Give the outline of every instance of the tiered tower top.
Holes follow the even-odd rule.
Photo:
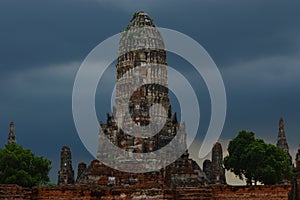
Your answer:
[[[164,44],[163,39],[158,30],[155,26],[152,19],[144,12],[135,13],[131,21],[122,35],[119,43],[118,62],[117,66],[119,78],[125,73],[120,73],[120,71],[128,71],[128,67],[131,68],[142,65],[140,63],[154,63],[159,64],[166,65],[166,53]]]

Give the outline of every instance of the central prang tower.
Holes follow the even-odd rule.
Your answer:
[[[100,122],[100,130],[97,157],[100,160],[94,160],[86,167],[85,163],[80,163],[77,183],[95,183],[101,185],[110,185],[142,187],[156,188],[167,187],[193,187],[203,185],[209,182],[205,174],[194,160],[190,159],[186,144],[186,135],[184,122],[180,127],[176,114],[172,114],[167,84],[168,80],[167,71],[166,51],[162,37],[153,22],[147,14],[143,12],[134,13],[134,15],[125,31],[121,36],[118,54],[118,61],[116,67],[117,73],[116,96],[116,106],[114,107],[112,115],[107,114],[105,123]],[[148,127],[153,125],[154,134],[144,136],[139,130],[145,129],[131,129],[131,127]],[[118,164],[122,168],[108,167],[113,165],[105,164],[101,157]],[[176,153],[175,161],[167,166],[165,161],[172,156],[175,152],[180,152],[178,157]],[[167,151],[162,151],[157,158],[152,156],[165,147],[169,147]],[[118,148],[114,151],[105,151],[110,148],[111,144]],[[130,172],[124,172],[119,170],[131,168]],[[144,155],[151,155],[145,159],[140,159]],[[133,160],[129,157],[133,155],[136,156]],[[158,122],[163,121],[161,128]],[[111,152],[117,152],[115,157]],[[123,127],[130,127],[125,131]],[[137,165],[142,162],[146,165]]]
[[[112,143],[120,148],[133,153],[147,153],[155,151],[167,145],[174,137],[179,129],[179,125],[176,114],[172,114],[167,85],[168,80],[167,75],[167,69],[166,52],[163,40],[159,32],[155,27],[153,22],[147,14],[143,12],[139,12],[134,15],[124,34],[121,37],[118,55],[117,72],[116,97],[116,105],[112,116],[108,115],[106,124],[101,124],[102,129]],[[120,128],[119,119],[122,119],[122,125],[128,126],[132,121],[138,126],[144,127],[150,124],[154,117],[157,119],[162,119],[164,113],[167,113],[166,122],[161,130],[157,129],[157,134],[150,137],[144,138],[140,137],[139,132],[128,134]],[[179,145],[186,148],[186,138],[185,133]],[[154,104],[158,104],[162,106],[154,108],[152,117],[150,117],[150,109]],[[98,156],[101,152],[101,149],[106,145],[101,143],[100,138]],[[151,80],[155,80],[155,84],[143,84]],[[130,90],[137,85],[143,85],[133,91]],[[129,76],[133,77],[133,79],[125,79]],[[129,102],[126,97],[129,95],[130,97]]]
[[[170,106],[168,92],[167,83],[167,71],[166,52],[162,38],[152,21],[147,14],[140,12],[134,16],[127,28],[126,32],[121,37],[118,55],[117,74],[116,99],[116,103],[121,111],[124,111],[127,106],[128,108],[128,102],[125,102],[124,95],[131,95],[129,103],[129,113],[131,118],[137,125],[144,126],[148,125],[150,121],[149,113],[149,109],[153,103],[161,104],[165,110],[168,110]],[[133,88],[137,84],[143,85],[142,87],[137,89],[133,94],[130,94],[130,88]],[[149,80],[155,80],[157,84],[143,84]],[[131,76],[133,80],[124,79],[124,81],[120,81],[125,76]],[[159,111],[154,114],[159,116]]]

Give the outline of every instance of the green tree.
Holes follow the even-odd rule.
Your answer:
[[[292,175],[292,170],[288,162],[288,157],[286,153],[281,149],[271,144],[266,144],[262,139],[256,139],[253,132],[240,131],[237,137],[231,140],[228,147],[228,151],[229,155],[224,158],[224,164],[226,169],[231,171],[241,179],[243,180],[245,178],[248,185],[252,185],[254,183],[260,182],[267,185],[279,183],[284,179],[289,179]]]
[[[224,158],[224,162],[225,168],[229,170],[239,177],[239,178],[243,180],[243,177],[247,175],[246,170],[248,163],[246,156],[246,150],[249,145],[255,141],[254,133],[252,132],[240,131],[237,137],[230,141],[228,148],[229,156],[228,156]]]
[[[0,149],[0,184],[17,184],[21,186],[28,187],[36,186],[48,183],[49,182],[49,178],[48,174],[51,168],[51,161],[39,156],[35,156],[29,149],[25,149],[21,146],[14,143],[6,144],[5,149]]]
[[[281,149],[271,144],[265,144],[265,156],[264,161],[261,168],[262,169],[260,182],[261,182],[268,185],[282,182],[283,179],[287,179],[287,180],[291,179],[291,178],[293,174],[292,169],[289,162],[289,158],[287,154]]]

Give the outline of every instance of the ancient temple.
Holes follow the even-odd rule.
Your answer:
[[[277,147],[281,148],[288,156],[289,157],[289,161],[288,161],[291,167],[293,166],[292,162],[292,158],[289,152],[289,147],[288,145],[286,136],[284,126],[284,122],[283,118],[280,118],[279,123],[279,130],[277,140]]]
[[[210,183],[215,184],[226,184],[225,167],[224,169],[223,162],[223,152],[221,144],[218,142],[213,146],[212,153],[212,157],[211,161],[209,160],[205,160],[203,163],[203,170]]]
[[[60,155],[61,160],[60,165],[60,169],[58,173],[58,185],[65,184],[74,184],[74,171],[72,165],[72,157],[70,147],[66,146],[63,146],[61,150],[61,157]]]
[[[145,12],[135,13],[135,15],[128,26],[126,31],[121,37],[118,55],[117,72],[116,99],[116,112],[111,116],[107,115],[107,120],[105,124],[101,123],[101,131],[105,132],[106,136],[109,137],[111,142],[120,148],[133,153],[147,153],[155,151],[169,143],[177,133],[179,126],[177,119],[176,114],[172,114],[167,85],[167,69],[166,52],[162,38],[159,32],[155,27],[154,23]],[[164,110],[168,111],[166,123],[162,130],[156,135],[152,137],[143,138],[136,136],[131,136],[140,133],[127,134],[132,131],[130,129],[124,130],[120,128],[121,124],[124,127],[129,127],[132,120],[137,126],[147,126],[154,117],[161,119]],[[148,82],[149,79],[157,81],[155,84],[144,84],[134,92],[130,90],[140,83]],[[162,107],[155,109],[152,117],[149,116],[150,108],[154,104],[162,105]],[[100,144],[103,140],[99,138],[99,157],[103,150],[105,144]],[[138,72],[138,76],[134,76],[134,81],[125,78],[131,75]],[[125,97],[130,95],[129,103]],[[185,139],[181,141],[185,148]],[[129,112],[125,111],[129,106]]]
[[[186,148],[186,138],[185,125],[179,123],[175,112],[173,115],[169,99],[169,92],[167,86],[167,65],[166,52],[163,40],[158,30],[150,17],[144,12],[135,13],[123,36],[121,35],[117,66],[116,105],[112,114],[107,114],[105,123],[100,123],[101,128],[99,136],[98,160],[94,160],[88,166],[84,163],[78,164],[78,172],[77,183],[93,183],[101,185],[127,185],[143,187],[183,187],[188,186],[195,187],[206,184],[210,182],[197,163],[189,157],[188,150],[184,151]],[[182,154],[177,157],[178,159],[169,165],[158,170],[144,173],[132,173],[120,171],[107,166],[99,160],[104,157],[109,157],[106,152],[102,150],[106,148],[107,143],[103,137],[107,137],[114,145],[133,154],[137,154],[150,153],[160,149],[170,143],[178,133],[179,128],[183,130],[178,140],[173,147],[173,151],[184,149]],[[121,126],[132,121],[139,126],[145,127],[154,119],[153,116],[162,121],[164,110],[166,115],[165,123],[161,129],[158,129],[157,134],[147,137],[139,137],[139,132],[128,134],[132,129],[124,131]],[[167,152],[159,156],[163,159],[152,159],[150,164],[146,166],[148,170],[155,166],[159,166],[174,152]],[[156,83],[150,84],[144,84],[133,91],[133,93],[129,90],[135,87],[134,84],[147,82],[150,78],[156,81]],[[125,168],[129,166],[126,158],[118,157],[117,161]],[[134,74],[138,73],[134,80],[127,81],[126,77]],[[150,107],[155,104],[158,104],[162,106],[154,108],[150,118]],[[133,36],[138,28],[147,28],[138,34]],[[125,97],[130,94],[129,102]],[[134,73],[133,69],[138,69]]]
[[[14,126],[14,122],[12,122],[11,121],[10,126],[8,137],[8,144],[12,143],[16,143],[16,139]]]

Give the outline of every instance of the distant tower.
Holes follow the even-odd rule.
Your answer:
[[[279,130],[277,140],[277,147],[279,147],[287,153],[289,153],[289,149],[286,138],[284,127],[284,122],[283,118],[280,118],[279,123]]]
[[[296,171],[299,172],[300,172],[300,144],[299,146],[298,153],[296,155]]]
[[[212,161],[208,160],[205,160],[203,164],[203,170],[206,175],[207,178],[211,184],[226,184],[225,168],[223,166],[223,153],[221,144],[217,142],[213,147],[212,152]]]
[[[85,173],[87,169],[87,165],[83,162],[82,162],[78,164],[78,169],[76,183],[81,182],[79,183],[83,183],[86,182],[88,178],[86,174]]]
[[[213,147],[212,152],[212,168],[216,183],[226,184],[225,169],[223,166],[223,153],[221,144],[217,142]]]
[[[10,128],[8,138],[8,144],[12,143],[16,143],[16,139],[14,127],[14,122],[11,122],[10,124]]]
[[[78,171],[77,175],[78,177],[86,170],[87,166],[84,162],[82,162],[78,164]]]
[[[61,160],[60,169],[58,173],[58,185],[63,184],[74,184],[74,171],[72,167],[72,162],[71,151],[69,147],[65,146],[64,146],[61,151]]]
[[[277,140],[277,147],[281,148],[288,156],[289,158],[289,163],[292,167],[292,158],[290,154],[289,153],[289,149],[287,141],[285,132],[284,127],[284,122],[283,118],[280,118],[279,123],[279,130]]]
[[[212,162],[210,160],[206,159],[203,163],[203,172],[204,172],[206,176],[209,181],[209,183],[214,183],[215,177],[214,179],[214,175],[212,169]]]

